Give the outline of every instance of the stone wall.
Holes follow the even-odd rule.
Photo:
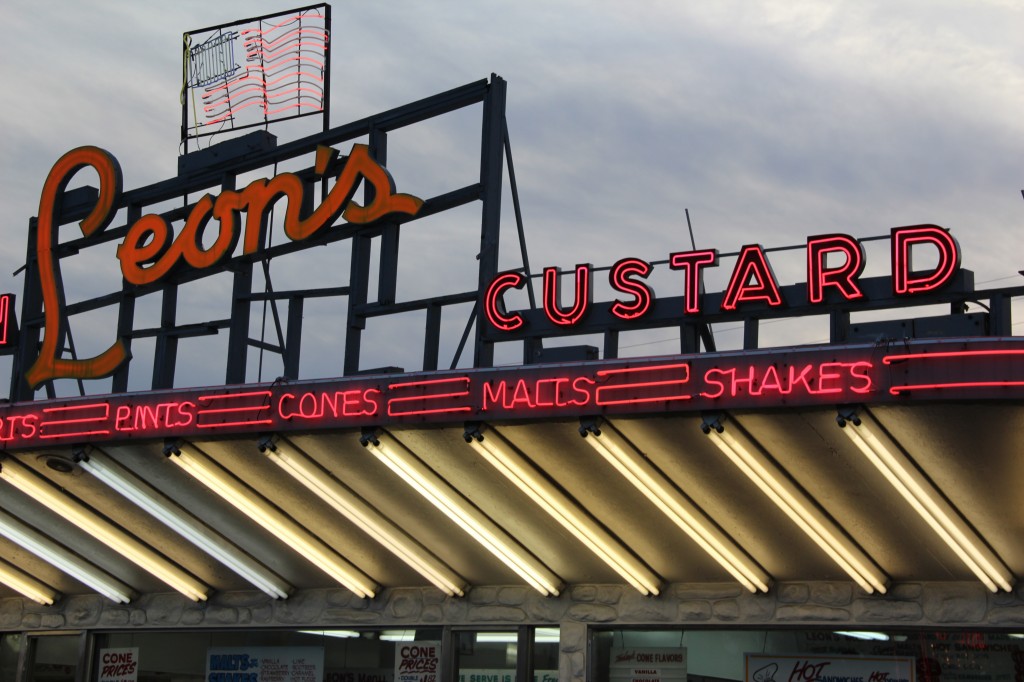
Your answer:
[[[993,594],[976,583],[908,583],[894,586],[887,595],[868,595],[846,582],[777,583],[768,594],[753,595],[734,584],[670,584],[659,597],[645,597],[625,586],[585,585],[571,587],[557,598],[546,598],[524,586],[473,588],[465,598],[451,598],[432,588],[387,589],[373,600],[361,599],[344,589],[304,590],[285,600],[273,600],[258,592],[214,593],[206,603],[195,603],[175,593],[146,595],[127,605],[115,604],[98,595],[69,596],[50,608],[17,598],[0,600],[0,631],[79,629],[116,630],[139,628],[182,629],[268,627],[292,628],[373,627],[409,628],[419,625],[499,626],[556,625],[561,627],[560,681],[567,682],[586,679],[587,626],[648,625],[656,628],[677,625],[694,627],[732,625],[747,627],[787,625],[870,628],[1024,628],[1024,584],[1011,593]]]

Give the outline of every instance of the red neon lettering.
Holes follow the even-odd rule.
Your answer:
[[[821,303],[824,299],[824,292],[827,287],[836,287],[846,300],[855,300],[865,297],[856,280],[863,271],[865,259],[862,245],[850,236],[841,234],[830,234],[809,238],[807,242],[807,270],[808,300],[812,303]],[[827,256],[831,253],[841,253],[845,255],[845,263],[832,269],[827,267]]]
[[[134,407],[127,405],[116,406],[114,420],[114,430],[120,432],[128,432],[185,427],[191,424],[195,418],[194,411],[197,405],[189,401],[159,403],[155,405],[139,405]]]
[[[575,270],[575,292],[572,306],[565,311],[559,306],[560,294],[560,278],[561,270],[556,267],[544,268],[543,305],[545,314],[552,323],[558,326],[575,326],[589,311],[592,301],[592,289],[590,285],[590,275],[592,267],[590,264],[578,264]]]
[[[643,316],[649,311],[652,304],[653,296],[651,289],[645,284],[634,279],[634,277],[646,278],[650,274],[652,267],[648,262],[634,258],[625,258],[618,261],[612,268],[609,275],[610,285],[616,290],[633,296],[633,302],[628,304],[617,299],[612,305],[610,310],[613,315],[625,320],[632,320]]]
[[[11,294],[0,295],[0,346],[4,346],[8,345],[10,341],[9,336],[10,326],[11,328],[10,319],[11,303],[13,298]]]
[[[1016,349],[991,349],[987,350],[961,351],[952,351],[928,353],[911,353],[900,355],[892,355],[884,356],[882,362],[887,365],[897,364],[908,361],[925,360],[954,360],[1011,357],[1024,355],[1024,350]],[[1024,386],[1024,380],[1006,379],[988,380],[958,381],[897,385],[890,387],[889,392],[893,395],[916,390],[940,390],[962,388],[995,388]]]
[[[818,389],[815,393],[834,394],[843,392],[843,387],[841,383],[843,376],[839,370],[843,368],[844,363],[836,362],[831,363],[820,363],[818,371]]]
[[[850,374],[853,379],[858,379],[862,381],[862,385],[850,385],[850,390],[859,394],[865,394],[870,392],[873,385],[870,373],[873,368],[872,363],[867,361],[860,361],[849,364]]]
[[[376,414],[379,407],[371,394],[380,392],[376,389],[351,389],[345,391],[323,392],[307,392],[297,399],[297,411],[286,404],[296,401],[296,396],[291,393],[283,393],[278,401],[278,414],[282,419],[289,420],[295,417],[306,419],[317,419],[328,416],[335,418],[370,416]]]
[[[738,304],[758,301],[762,301],[773,307],[782,307],[783,301],[775,277],[761,245],[744,245],[738,258],[721,305],[722,310],[736,310]]]
[[[797,392],[812,396],[838,394],[848,391],[859,394],[869,393],[873,386],[871,375],[874,365],[868,361],[851,362],[831,362],[788,367],[787,371],[782,372],[773,364],[760,369],[754,365],[743,368],[712,368],[706,371],[704,377],[705,388],[700,395],[705,398],[716,399],[726,394],[734,398],[745,392],[751,396],[763,396],[772,395],[785,396]]]
[[[799,385],[803,385],[803,391],[812,395],[815,389],[810,382],[810,376],[814,369],[814,365],[806,364],[797,372],[796,366],[790,366],[788,375],[789,379],[788,384],[790,393]]]
[[[764,375],[762,376],[760,385],[754,394],[760,395],[766,392],[773,392],[783,394],[788,393],[788,390],[784,390],[779,377],[777,368],[773,365],[769,365],[766,369]]]
[[[531,408],[536,407],[531,397],[530,392],[525,379],[519,379],[516,384],[510,404],[506,405],[506,408],[514,409],[521,406]]]
[[[895,295],[917,294],[938,289],[947,284],[960,268],[960,250],[956,239],[947,231],[937,225],[919,225],[893,228],[891,232],[891,250],[893,290]],[[939,256],[937,265],[933,271],[915,275],[912,268],[912,247],[921,244],[930,244],[936,248]]]
[[[11,415],[5,418],[0,418],[0,442],[6,443],[19,439],[26,439],[34,437],[37,432],[37,426],[39,418],[38,414],[28,414],[26,415]]]
[[[473,407],[460,404],[448,404],[469,397],[471,381],[469,377],[453,377],[441,379],[396,383],[388,386],[389,391],[399,391],[403,389],[418,388],[422,390],[426,387],[462,384],[462,390],[406,396],[392,397],[387,400],[387,410],[389,416],[409,416],[435,414],[471,412]],[[415,403],[421,403],[421,407],[414,409],[401,409],[397,406],[410,402]],[[434,400],[446,404],[444,407],[430,407]]]
[[[717,368],[713,368],[705,371],[704,383],[708,385],[716,385],[717,389],[709,391],[702,391],[701,396],[707,398],[716,399],[722,396],[725,391],[725,382],[713,377],[724,376],[728,371]]]
[[[490,381],[483,384],[483,399],[481,407],[482,411],[487,411],[494,404],[503,404],[507,390],[507,385],[505,381],[499,380],[496,384],[492,385]]]
[[[484,297],[484,308],[485,316],[492,326],[502,331],[512,331],[521,327],[524,323],[523,317],[519,313],[507,314],[503,298],[504,291],[511,288],[522,288],[526,280],[522,274],[515,272],[509,272],[498,275],[489,286]]]
[[[518,379],[514,385],[508,380],[499,380],[493,385],[484,383],[482,411],[487,411],[496,408],[507,410],[525,411],[556,407],[579,406],[588,404],[592,398],[587,384],[593,385],[593,380],[581,376],[571,380],[567,377],[552,377],[532,381],[525,379]]]
[[[700,270],[703,266],[715,267],[718,263],[718,250],[701,250],[697,251],[674,253],[670,255],[670,269],[683,269],[685,274],[685,286],[684,313],[691,315],[699,314],[701,310],[701,302],[702,278]]]
[[[596,390],[595,402],[599,405],[618,405],[657,402],[667,402],[677,400],[688,400],[693,396],[689,393],[681,392],[683,386],[689,383],[690,373],[689,363],[606,370],[597,371],[598,378],[607,379],[614,377],[632,377],[637,374],[655,373],[655,377],[644,381],[632,381],[601,385]],[[675,390],[665,393],[655,390],[655,395],[649,395],[652,389],[657,389],[663,387],[670,387]],[[677,375],[666,379],[660,378],[666,373]],[[611,397],[624,394],[629,397]]]

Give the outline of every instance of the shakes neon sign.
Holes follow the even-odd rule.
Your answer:
[[[287,199],[283,231],[293,242],[309,239],[342,218],[352,225],[365,225],[392,215],[415,216],[423,201],[410,195],[397,193],[391,175],[371,157],[367,145],[355,144],[348,156],[340,159],[337,150],[322,145],[316,148],[314,170],[316,177],[335,180],[318,205],[313,207],[312,184],[293,173],[282,173],[270,179],[257,179],[240,191],[226,190],[215,197],[207,194],[190,208],[183,227],[176,235],[164,216],[150,213],[133,222],[116,253],[125,282],[139,286],[156,283],[180,268],[210,269],[233,257],[240,240],[242,255],[257,254],[262,247],[271,209],[281,199]],[[129,356],[123,341],[117,340],[99,355],[86,359],[59,358],[58,343],[65,338],[67,321],[61,314],[64,299],[55,257],[61,200],[68,184],[77,172],[90,166],[99,175],[99,201],[79,225],[86,238],[108,227],[121,200],[122,182],[120,166],[111,153],[89,146],[72,150],[59,159],[47,177],[41,196],[35,247],[45,311],[43,340],[38,357],[24,377],[33,389],[47,380],[58,378],[92,379],[111,375]],[[362,180],[372,189],[372,199],[364,206],[352,199]]]
[[[946,230],[935,225],[917,225],[891,229],[891,272],[892,294],[897,297],[919,295],[939,290],[950,282],[960,269],[960,251],[958,243]],[[866,298],[859,281],[866,259],[862,244],[847,234],[828,234],[809,237],[806,248],[806,304],[822,304],[832,291],[843,301],[855,302]],[[784,307],[785,303],[779,284],[763,246],[745,245],[739,253],[719,305],[721,311],[732,312],[748,306]],[[593,300],[593,265],[581,264],[574,269],[572,303],[563,306],[561,271],[555,267],[545,268],[543,274],[543,313],[553,328],[571,328],[581,323],[595,307]],[[640,319],[651,311],[656,294],[646,280],[653,270],[653,264],[637,258],[623,258],[611,267],[608,277],[610,288],[623,296],[606,305],[608,313],[615,319],[627,322]],[[719,266],[719,251],[712,249],[671,253],[668,261],[669,269],[681,271],[683,294],[679,317],[698,316],[705,312],[705,296],[701,286],[703,270]],[[490,283],[484,295],[484,314],[491,327],[502,332],[515,332],[527,323],[522,313],[507,311],[503,297],[509,290],[523,288],[527,277],[519,271],[499,273]],[[911,253],[916,248],[925,248],[937,253],[937,264],[924,272],[912,270]]]

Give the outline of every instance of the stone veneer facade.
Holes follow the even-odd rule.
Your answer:
[[[51,608],[18,598],[0,599],[0,631],[158,629],[344,627],[482,626],[555,625],[561,627],[559,682],[584,681],[586,674],[588,626],[717,627],[728,625],[746,627],[799,626],[808,627],[917,628],[1024,629],[1024,584],[1011,593],[990,594],[980,583],[910,583],[893,586],[887,595],[867,595],[846,582],[794,582],[776,584],[768,594],[753,595],[734,584],[670,584],[659,597],[645,597],[622,585],[576,585],[556,598],[545,598],[525,586],[475,587],[463,598],[449,598],[433,588],[388,589],[372,600],[361,599],[344,589],[305,590],[278,602],[258,592],[218,593],[200,605],[174,593],[145,595],[129,605],[115,604],[98,595],[68,596]]]

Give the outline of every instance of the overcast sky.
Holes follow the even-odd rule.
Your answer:
[[[683,209],[690,208],[697,245],[731,252],[752,241],[768,246],[800,244],[811,234],[842,231],[858,238],[885,234],[894,226],[934,222],[953,231],[981,288],[1024,284],[1024,199],[1024,3],[1019,0],[885,0],[840,3],[791,0],[772,2],[641,2],[581,1],[437,2],[353,0],[333,3],[333,126],[498,73],[508,81],[508,122],[533,266],[609,265],[624,255],[656,260],[689,246]],[[4,1],[0,8],[4,28],[2,140],[0,289],[21,294],[27,222],[37,212],[40,189],[54,161],[74,146],[101,145],[119,158],[127,190],[174,176],[179,148],[181,36],[187,30],[290,8],[299,2]],[[456,146],[459,125],[421,136],[391,169],[401,191],[452,189],[473,179],[431,185],[466,156]],[[433,263],[468,275],[439,275],[436,293],[474,279],[476,234],[473,222],[452,220],[422,243],[428,257],[451,251],[453,260]],[[380,343],[375,364],[417,367],[403,358],[400,344]],[[676,346],[654,335],[636,352],[670,353]],[[403,272],[403,291],[418,297],[416,262]],[[885,274],[888,263],[885,252],[869,263],[869,274]],[[799,271],[775,266],[783,285],[797,282]],[[117,263],[107,251],[94,266],[117,274]],[[6,389],[9,359],[0,360],[0,394]],[[506,248],[501,264],[516,267],[515,253]],[[87,323],[75,339],[90,335]],[[100,334],[97,349],[110,342]]]

